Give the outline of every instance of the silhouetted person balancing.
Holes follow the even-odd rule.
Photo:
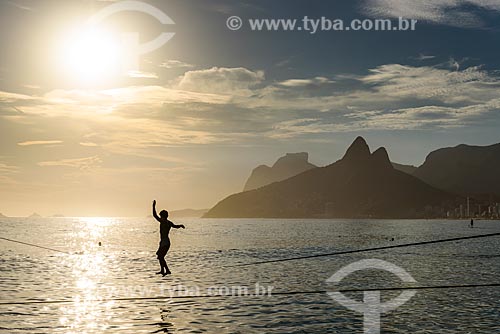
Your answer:
[[[160,242],[159,247],[156,253],[158,259],[161,267],[161,271],[156,274],[166,275],[171,274],[166,262],[165,257],[170,247],[170,243],[169,234],[171,228],[185,228],[185,225],[176,225],[168,219],[168,211],[164,210],[160,211],[160,216],[157,215],[156,210],[156,199],[153,202],[153,215],[156,220],[160,223]]]
[[[474,226],[474,221],[472,218],[470,222],[470,227],[473,228]]]

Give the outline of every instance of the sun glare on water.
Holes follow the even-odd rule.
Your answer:
[[[115,77],[120,74],[121,66],[121,59],[122,51],[119,37],[102,28],[85,26],[78,29],[72,30],[63,37],[59,43],[59,66],[65,76],[69,79],[76,82],[84,84],[99,84],[111,80]]]

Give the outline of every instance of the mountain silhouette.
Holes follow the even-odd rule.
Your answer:
[[[303,172],[318,167],[308,162],[308,152],[302,152],[300,153],[288,153],[284,156],[279,158],[273,166],[261,165],[253,169],[252,173],[246,182],[243,191],[247,191],[259,188],[274,182],[278,182],[299,174]],[[396,169],[411,175],[418,168],[411,165],[405,165],[392,162],[393,167]],[[353,153],[355,156],[357,153]]]
[[[456,196],[435,188],[412,176],[393,168],[385,148],[380,148],[372,154],[366,142],[362,137],[357,137],[342,159],[325,167],[311,169],[283,181],[273,183],[261,188],[232,195],[221,201],[205,214],[204,217],[249,218],[312,218],[316,217],[333,218],[410,218],[442,216],[447,208],[451,208],[456,200]]]
[[[396,163],[393,162],[392,164],[394,168],[401,171],[411,175],[416,171],[417,167],[412,165],[407,165]]]
[[[496,144],[488,146],[471,146],[463,144],[455,147],[444,148],[431,152],[427,157],[423,165],[419,167],[413,174],[415,176],[429,184],[444,190],[464,195],[493,194],[500,195],[500,144]]]
[[[203,216],[208,210],[209,209],[181,209],[179,210],[174,210],[170,211],[170,213],[171,217],[175,219],[180,218],[198,218]]]
[[[284,156],[279,158],[272,167],[265,165],[261,165],[255,168],[246,182],[244,187],[244,191],[260,188],[261,187],[276,182],[284,180],[308,170],[316,168],[316,166],[308,162],[308,152],[302,152],[300,153],[288,153]]]

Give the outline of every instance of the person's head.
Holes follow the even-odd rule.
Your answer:
[[[160,212],[160,217],[164,219],[167,219],[169,215],[168,212],[169,211],[163,210]]]

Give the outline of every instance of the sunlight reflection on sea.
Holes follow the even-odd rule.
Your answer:
[[[170,293],[183,294],[190,288],[197,288],[196,293],[205,294],[210,288],[244,286],[252,290],[256,284],[273,287],[274,291],[326,290],[325,280],[344,265],[365,258],[377,258],[392,262],[406,269],[422,285],[498,282],[500,275],[500,237],[376,252],[244,267],[226,267],[230,265],[269,259],[436,239],[500,232],[500,222],[479,221],[477,229],[468,228],[466,222],[450,221],[420,221],[274,220],[186,219],[176,221],[187,225],[186,230],[172,230],[172,247],[167,259],[174,275],[163,278],[155,273],[159,268],[154,254],[158,245],[158,225],[151,219],[113,218],[49,218],[31,219],[1,218],[0,236],[66,251],[71,254],[63,254],[5,241],[0,242],[1,302],[17,301],[64,300],[71,302],[47,304],[1,305],[0,330],[10,333],[94,333],[113,332],[130,333],[175,332],[260,333],[362,333],[362,316],[337,304],[326,295],[262,296],[168,299]],[[382,317],[383,333],[499,333],[500,293],[498,288],[462,290],[419,291],[413,299],[398,310]],[[342,287],[398,286],[402,284],[389,274],[373,271],[355,273],[343,282]],[[134,297],[159,299],[109,300]],[[361,294],[352,294],[352,298],[362,299]],[[387,293],[382,298],[391,298],[395,294]]]

